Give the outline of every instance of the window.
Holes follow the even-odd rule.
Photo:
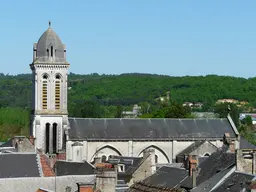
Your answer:
[[[56,79],[59,79],[57,80],[61,79],[60,74],[57,74],[56,77]]]
[[[118,167],[118,172],[125,172],[125,166],[123,164],[119,164]]]
[[[50,139],[50,123],[46,123],[45,127],[46,129],[45,134],[46,140],[45,144],[46,146],[45,153],[49,153]]]
[[[158,157],[159,156],[155,155],[155,163],[158,163]]]
[[[58,138],[57,135],[58,137],[57,132],[57,123],[53,123],[53,130],[52,128],[53,134],[52,132],[53,137],[52,140],[53,138],[52,142],[53,152],[55,154],[57,151],[57,142]]]
[[[55,109],[60,109],[60,81],[56,81],[55,84]]]
[[[102,157],[102,161],[104,164],[107,160],[106,156],[104,154]]]
[[[47,98],[48,100],[47,95],[48,84],[47,80],[48,78],[47,74],[45,74],[43,75],[42,90],[42,109],[47,109]]]
[[[53,46],[51,46],[51,57],[53,57]]]

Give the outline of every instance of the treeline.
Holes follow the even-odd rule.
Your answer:
[[[130,73],[132,74],[110,75],[98,75],[97,73],[86,75],[79,75],[70,73],[69,78],[69,102],[79,102],[87,100],[92,100],[104,106],[118,105],[127,106],[137,103],[144,102],[153,102],[158,97],[165,96],[167,91],[170,91],[171,98],[177,102],[181,103],[189,101],[190,102],[201,102],[210,109],[218,99],[231,98],[243,101],[248,101],[251,105],[256,107],[256,78],[249,78],[249,79],[227,76],[208,75],[206,76],[195,76],[173,77],[164,75],[144,74]],[[26,107],[30,107],[31,103],[31,74],[22,74],[13,76],[9,75],[0,74],[0,106]]]
[[[187,111],[180,107],[183,102],[203,102],[203,107],[202,111],[214,111],[215,103],[218,99],[232,98],[241,101],[247,101],[252,108],[256,106],[256,78],[249,78],[249,79],[227,76],[208,75],[206,76],[191,76],[175,77],[164,75],[134,73],[117,75],[100,75],[96,73],[85,75],[70,73],[68,84],[68,104],[69,116],[80,117],[119,117],[122,111],[132,110],[132,105],[137,104],[141,105],[144,117],[168,117],[174,115],[173,111],[178,110],[185,114]],[[28,133],[29,116],[32,97],[32,74],[6,75],[0,73],[0,106],[5,112],[0,112],[0,139],[6,138],[13,134]],[[169,90],[171,101],[175,101],[175,107],[162,109],[156,99],[161,96],[165,96]]]

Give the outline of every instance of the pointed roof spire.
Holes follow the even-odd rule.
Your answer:
[[[49,19],[49,29],[51,26],[51,21]]]

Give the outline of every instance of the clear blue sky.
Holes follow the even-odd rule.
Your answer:
[[[48,20],[52,20],[52,27],[67,46],[67,58],[71,65],[70,72],[83,74],[94,73],[116,74],[134,72],[165,74],[174,76],[215,74],[248,77],[255,77],[256,55],[256,0],[240,0],[200,0],[187,1],[183,0],[103,0],[76,0],[72,1],[66,0],[59,1],[47,0],[40,1],[24,0],[9,0],[1,2],[0,11],[0,43],[1,67],[0,72],[14,74],[30,72],[29,65],[32,60],[32,50],[33,44],[48,27]]]

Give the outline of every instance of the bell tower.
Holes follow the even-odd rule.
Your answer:
[[[67,127],[68,121],[67,98],[67,85],[69,64],[66,60],[66,49],[59,37],[53,30],[51,27],[51,22],[49,22],[49,26],[39,39],[37,43],[34,44],[33,49],[33,61],[30,65],[32,72],[33,79],[32,80],[32,95],[33,93],[30,134],[35,138],[34,143],[36,148],[42,150],[46,153],[51,154],[55,154],[63,150],[63,146],[65,145],[65,131]]]

